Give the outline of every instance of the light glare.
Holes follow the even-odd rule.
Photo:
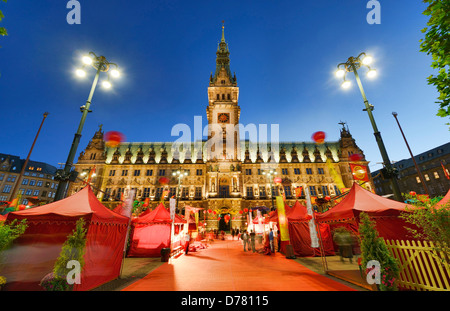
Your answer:
[[[374,69],[372,69],[368,71],[367,75],[369,78],[373,78],[377,76],[377,71]]]
[[[345,71],[342,69],[338,69],[335,73],[336,77],[341,78],[345,75]]]
[[[83,56],[82,58],[82,62],[87,65],[91,65],[93,61],[91,57],[87,56]]]
[[[114,69],[111,71],[111,74],[114,78],[118,78],[120,76],[120,72],[118,70]]]
[[[112,85],[111,84],[109,81],[103,81],[102,84],[103,87],[107,89],[111,88]]]
[[[351,83],[351,82],[347,80],[343,82],[341,86],[342,86],[342,88],[346,89],[350,87]]]
[[[77,69],[76,72],[75,72],[78,77],[84,77],[86,76],[86,72],[85,71],[81,69]]]
[[[364,65],[370,65],[372,63],[373,59],[371,56],[365,56],[362,61]]]

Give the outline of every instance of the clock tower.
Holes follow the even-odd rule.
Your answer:
[[[238,105],[239,88],[237,87],[236,74],[231,75],[229,52],[228,46],[225,40],[224,27],[222,24],[222,37],[216,53],[216,69],[214,75],[211,73],[208,90],[208,97],[209,103],[207,108],[208,130],[208,140],[212,142],[209,160],[221,162],[231,162],[239,160],[240,156],[239,145],[240,141],[238,123],[239,125],[240,109]]]

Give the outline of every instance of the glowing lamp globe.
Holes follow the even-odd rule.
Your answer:
[[[281,183],[282,182],[282,178],[280,177],[275,177],[274,180],[275,183]]]
[[[319,132],[315,132],[312,136],[313,141],[317,143],[317,144],[321,144],[324,143],[326,136],[325,132],[321,131],[317,131]]]

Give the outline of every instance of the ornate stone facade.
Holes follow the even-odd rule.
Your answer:
[[[80,156],[75,168],[79,172],[89,172],[95,165],[97,174],[92,180],[92,184],[97,191],[98,197],[106,206],[115,207],[122,195],[127,196],[131,189],[136,189],[136,199],[143,200],[148,197],[152,207],[156,206],[164,190],[170,190],[168,197],[176,195],[179,179],[171,174],[178,170],[189,173],[182,180],[179,192],[179,207],[190,206],[204,208],[204,212],[200,214],[200,219],[207,221],[207,228],[225,228],[223,221],[218,219],[219,215],[231,214],[231,227],[244,227],[246,221],[240,212],[246,208],[261,206],[272,207],[272,196],[269,178],[262,173],[271,169],[277,171],[277,176],[282,178],[282,183],[273,188],[276,196],[283,190],[288,204],[292,205],[295,201],[295,188],[300,186],[304,189],[308,187],[312,195],[318,198],[337,195],[339,191],[329,171],[328,159],[342,178],[346,187],[351,187],[353,181],[348,163],[348,156],[354,153],[364,154],[356,144],[349,131],[343,124],[339,141],[318,145],[313,142],[280,142],[275,145],[240,139],[239,127],[240,109],[238,104],[239,90],[235,74],[231,75],[229,63],[229,50],[222,31],[222,38],[217,51],[216,71],[209,80],[207,116],[209,128],[208,140],[180,145],[171,142],[123,143],[117,148],[105,147],[101,126]],[[72,184],[69,190],[70,195],[82,188],[84,184],[80,181]],[[223,149],[217,150],[208,143],[215,138],[223,143]],[[169,184],[163,186],[158,182],[162,176],[170,179]],[[368,164],[364,157],[360,164]],[[227,132],[227,127],[235,129]]]

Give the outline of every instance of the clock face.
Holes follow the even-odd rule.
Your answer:
[[[229,114],[227,113],[219,113],[218,116],[218,122],[221,123],[228,123],[229,121]]]

